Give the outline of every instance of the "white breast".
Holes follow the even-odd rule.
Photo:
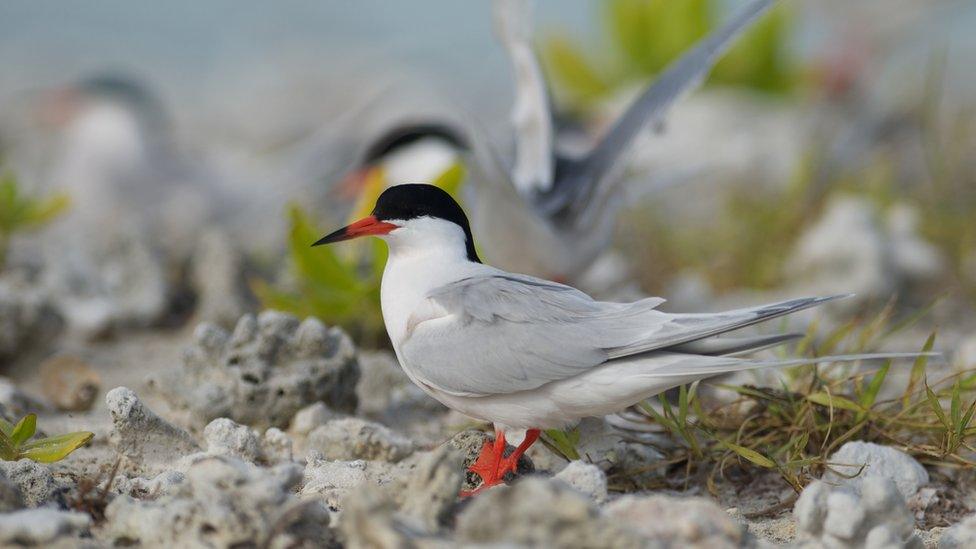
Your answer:
[[[463,232],[457,229],[460,234],[460,244],[456,243],[457,236],[451,227],[436,227],[437,224],[454,225],[447,222],[436,220],[410,220],[403,228],[395,230],[384,238],[390,246],[390,254],[384,271],[381,288],[381,306],[385,325],[399,362],[404,371],[412,381],[430,395],[446,404],[436,392],[415,375],[411,364],[401,351],[401,347],[417,323],[444,315],[445,311],[427,298],[432,289],[474,275],[489,267],[468,261],[465,254]]]
[[[409,325],[425,318],[430,318],[444,313],[427,299],[431,290],[493,268],[467,260],[464,233],[457,225],[440,219],[422,218],[396,223],[402,226],[384,237],[390,248],[390,254],[384,271],[381,288],[381,306],[388,333],[395,348],[407,337]]]

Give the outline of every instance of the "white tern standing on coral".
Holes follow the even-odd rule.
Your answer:
[[[630,303],[601,302],[570,286],[494,268],[480,262],[465,212],[447,192],[427,184],[406,184],[388,188],[380,196],[371,215],[327,235],[313,245],[327,244],[369,235],[380,237],[389,245],[389,256],[382,278],[381,305],[386,328],[402,368],[414,383],[443,404],[468,416],[494,423],[496,431],[495,443],[487,443],[473,469],[483,480],[482,488],[499,483],[540,435],[540,429],[565,427],[584,417],[611,414],[673,387],[732,371],[815,362],[912,356],[916,354],[850,355],[809,359],[763,361],[737,357],[742,353],[778,344],[796,337],[786,334],[753,337],[717,338],[721,334],[814,306],[839,297],[812,297],[717,313],[672,315],[655,309],[665,300],[653,297]],[[505,429],[528,429],[525,438],[512,454],[505,456]]]

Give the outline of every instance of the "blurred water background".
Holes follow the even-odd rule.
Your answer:
[[[269,134],[314,120],[315,114],[337,112],[372,80],[387,74],[421,78],[451,89],[451,93],[490,118],[505,113],[511,97],[508,66],[491,33],[490,3],[442,0],[333,2],[297,1],[270,3],[253,0],[198,2],[184,0],[162,3],[138,3],[115,0],[81,4],[51,1],[10,0],[0,8],[0,62],[4,68],[0,84],[0,101],[46,86],[62,84],[101,70],[122,71],[147,80],[172,107],[173,115],[186,122],[236,124],[249,131]],[[799,14],[790,44],[800,56],[810,60],[851,37],[876,40],[877,90],[888,100],[919,83],[918,65],[940,49],[949,53],[951,89],[972,95],[976,82],[970,65],[976,54],[976,7],[971,2],[927,0],[872,0],[855,3],[806,1],[789,2]],[[589,0],[538,1],[537,26],[542,37],[555,28],[575,35],[597,49],[603,29],[600,3]]]

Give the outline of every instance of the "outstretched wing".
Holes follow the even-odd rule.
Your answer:
[[[738,13],[726,24],[703,39],[664,71],[634,102],[623,114],[595,148],[585,157],[562,170],[566,174],[564,179],[557,176],[552,192],[541,200],[539,206],[549,213],[554,214],[565,208],[580,209],[600,192],[598,188],[616,168],[641,130],[651,124],[662,120],[671,106],[684,95],[690,92],[703,81],[717,61],[736,39],[773,4],[776,0],[754,0]]]
[[[515,100],[511,115],[515,128],[516,156],[511,178],[520,195],[528,196],[535,192],[547,192],[552,186],[554,165],[553,152],[553,128],[548,89],[531,41],[532,27],[531,6],[528,0],[495,0],[494,6],[495,30],[497,37],[505,48],[511,61],[515,79]]]
[[[611,359],[671,347],[712,336],[769,318],[822,303],[825,299],[810,299],[713,314],[673,315],[655,310],[663,300],[651,298],[632,303],[598,302],[576,289],[531,277],[500,272],[468,278],[443,286],[429,294],[429,300],[443,313],[415,325],[410,334],[400,345],[400,350],[418,380],[444,392],[461,395],[503,394],[532,389],[549,382],[574,376]]]

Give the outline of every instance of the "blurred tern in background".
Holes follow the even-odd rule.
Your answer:
[[[368,149],[381,154],[362,154],[353,178],[364,182],[363,173],[372,168],[382,169],[387,186],[414,181],[431,181],[430,176],[446,169],[461,156],[471,172],[470,205],[474,227],[483,237],[484,254],[501,267],[562,280],[576,280],[609,245],[619,209],[623,206],[626,157],[638,135],[649,126],[662,123],[673,103],[702,83],[716,62],[735,40],[771,6],[776,0],[753,0],[729,20],[670,65],[637,98],[588,153],[570,154],[556,146],[561,140],[555,129],[547,86],[532,45],[530,4],[524,0],[495,0],[496,32],[513,66],[516,86],[512,117],[514,129],[514,154],[502,155],[484,132],[474,124],[454,126],[427,121],[397,126],[374,141]],[[445,148],[453,148],[453,155],[444,154]]]
[[[500,483],[544,429],[565,428],[582,418],[614,413],[673,387],[734,371],[822,362],[918,356],[898,353],[835,356],[810,359],[760,360],[738,357],[742,354],[779,345],[801,336],[788,334],[726,338],[716,336],[831,301],[838,296],[806,298],[718,313],[670,314],[655,310],[665,300],[651,297],[630,303],[601,302],[570,286],[498,269],[481,263],[466,214],[447,192],[429,184],[402,184],[383,191],[371,214],[318,240],[316,246],[372,235],[387,241],[390,254],[382,277],[381,304],[385,325],[399,362],[410,379],[432,397],[460,413],[495,424],[495,441],[486,443],[477,462],[470,468],[483,479],[482,489]],[[508,429],[527,429],[525,437],[512,454],[504,456]]]
[[[40,94],[35,102],[38,121],[54,133],[56,144],[44,150],[51,174],[44,178],[51,190],[67,193],[72,203],[69,212],[42,235],[40,249],[44,283],[60,296],[69,325],[85,334],[99,335],[115,326],[152,325],[175,310],[184,311],[188,293],[194,295],[197,306],[212,301],[201,286],[198,265],[205,263],[211,280],[219,274],[232,284],[236,281],[238,245],[252,257],[271,250],[280,253],[287,229],[284,207],[288,199],[309,194],[309,187],[257,170],[218,162],[213,148],[188,151],[178,142],[163,104],[147,85],[125,75],[108,74],[92,77]],[[215,246],[227,250],[220,263],[208,250]]]
[[[279,249],[287,232],[285,204],[311,194],[311,184],[288,166],[281,168],[271,157],[246,164],[225,161],[226,152],[208,143],[191,149],[178,141],[164,104],[148,85],[127,75],[109,73],[90,77],[42,94],[36,110],[41,124],[56,131],[59,142],[52,156],[53,162],[50,185],[69,194],[73,203],[69,216],[89,227],[103,229],[106,221],[147,232],[165,253],[181,261],[191,254],[203,230],[217,227],[252,252],[265,253]],[[295,161],[290,157],[285,157],[284,163]]]
[[[51,185],[70,194],[72,205],[69,219],[93,230],[103,230],[114,227],[147,232],[170,253],[183,257],[189,254],[202,226],[222,217],[222,205],[231,205],[215,183],[218,177],[209,167],[184,153],[174,139],[163,104],[148,87],[134,79],[123,75],[106,74],[91,77],[42,95],[38,112],[41,122],[57,131],[59,140],[52,167]]]

